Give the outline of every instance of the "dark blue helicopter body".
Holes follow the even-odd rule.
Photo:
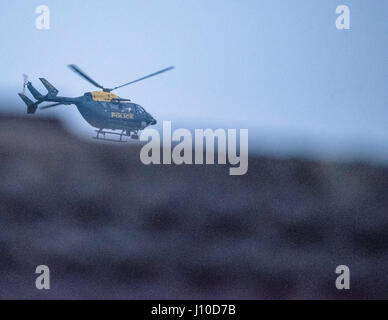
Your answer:
[[[46,109],[62,105],[75,105],[82,116],[90,125],[98,129],[97,139],[102,134],[116,134],[118,133],[103,131],[104,129],[115,130],[121,130],[120,142],[123,135],[130,136],[135,139],[138,139],[138,132],[149,126],[157,123],[155,119],[139,105],[131,102],[129,99],[123,99],[112,93],[111,91],[173,69],[173,67],[165,69],[113,89],[107,89],[98,84],[77,67],[71,64],[71,69],[96,86],[104,90],[102,91],[87,92],[83,96],[74,98],[58,96],[59,91],[44,78],[39,78],[49,93],[44,96],[37,91],[30,82],[25,82],[25,85],[37,101],[33,102],[24,94],[18,94],[28,107],[27,112],[34,115],[40,103],[47,102],[54,102],[54,104],[41,107],[39,109]]]

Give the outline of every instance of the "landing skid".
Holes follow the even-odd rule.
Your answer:
[[[124,130],[120,133],[109,131],[105,131],[102,129],[98,130],[96,130],[97,136],[93,138],[97,140],[98,140],[114,142],[122,143],[126,143],[129,141],[123,139],[124,135],[126,137],[130,137],[135,140],[139,140],[138,131],[132,131]],[[106,135],[113,135],[118,136],[121,138],[118,140],[106,138]],[[100,135],[104,136],[101,139]]]

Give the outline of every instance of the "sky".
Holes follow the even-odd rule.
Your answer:
[[[388,162],[388,1],[380,0],[223,0],[185,0],[148,1],[116,0],[107,1],[91,0],[1,0],[0,5],[1,70],[0,75],[0,112],[25,114],[25,106],[16,94],[22,90],[22,74],[26,72],[37,89],[44,91],[38,77],[45,77],[65,96],[79,96],[95,88],[65,67],[72,63],[77,64],[98,82],[108,87],[119,85],[172,65],[177,68],[173,71],[116,91],[120,97],[131,99],[141,105],[159,121],[172,120],[174,128],[224,128],[249,129],[250,144],[258,152],[280,154],[305,154],[332,157],[364,157]],[[62,106],[37,115],[59,117],[73,133],[88,139],[95,133],[73,106]],[[47,5],[50,9],[50,30],[37,30],[35,8],[40,5]],[[336,9],[340,4],[350,7],[350,30],[337,30],[335,22],[337,18]]]

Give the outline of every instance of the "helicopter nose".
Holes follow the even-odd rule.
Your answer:
[[[157,123],[157,121],[153,118],[151,118],[150,125],[156,125]]]

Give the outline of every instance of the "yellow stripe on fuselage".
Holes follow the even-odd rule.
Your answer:
[[[112,102],[112,100],[118,100],[122,99],[118,96],[112,93],[99,91],[94,91],[96,92],[91,92],[92,96],[92,99],[95,101]],[[129,101],[118,101],[121,103],[129,103]]]
[[[91,92],[93,100],[95,101],[99,101],[110,102],[114,99],[118,99],[120,98],[116,95],[112,93],[99,91],[94,91],[96,92]]]

